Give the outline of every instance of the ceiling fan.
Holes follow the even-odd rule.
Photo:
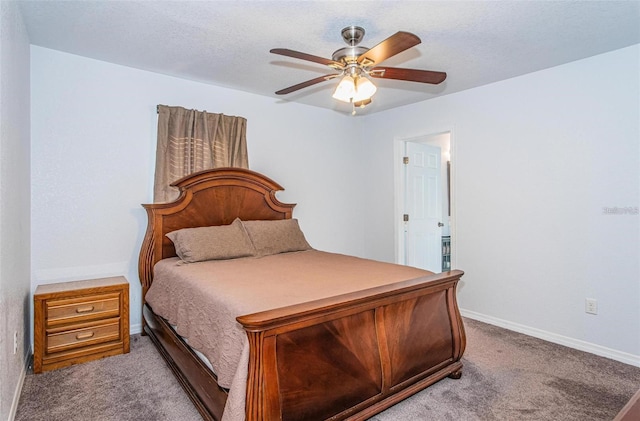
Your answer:
[[[338,77],[342,78],[334,92],[333,98],[344,102],[351,103],[353,107],[363,107],[371,103],[371,98],[377,89],[367,76],[375,78],[391,79],[432,84],[438,84],[444,81],[447,76],[445,72],[379,66],[383,61],[412,47],[422,42],[419,37],[411,33],[400,31],[389,37],[370,49],[359,45],[365,34],[365,30],[357,26],[348,26],[341,31],[342,38],[349,45],[334,52],[331,59],[325,58],[288,49],[278,48],[270,50],[271,53],[309,61],[325,65],[338,72],[309,80],[277,91],[276,95],[284,95]]]

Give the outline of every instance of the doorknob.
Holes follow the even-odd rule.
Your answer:
[[[438,227],[442,227],[445,225],[441,222],[438,222]]]

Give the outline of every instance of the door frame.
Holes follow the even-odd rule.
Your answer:
[[[450,208],[451,264],[452,269],[456,267],[457,259],[456,198],[456,168],[455,159],[456,155],[453,126],[440,130],[430,131],[420,135],[414,136],[396,136],[394,139],[394,240],[395,262],[399,264],[405,264],[405,255],[406,255],[403,218],[405,197],[405,181],[403,164],[404,148],[406,142],[425,143],[428,138],[446,133],[449,133],[450,150],[450,172],[449,176],[450,190]]]

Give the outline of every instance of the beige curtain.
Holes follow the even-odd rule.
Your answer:
[[[248,158],[246,142],[246,119],[241,117],[228,116],[221,114],[208,113],[204,111],[190,110],[180,107],[158,105],[158,141],[156,157],[156,167],[154,187],[154,203],[174,201],[178,195],[178,190],[170,185],[174,181],[195,172],[207,169],[223,167],[235,167],[248,168]]]

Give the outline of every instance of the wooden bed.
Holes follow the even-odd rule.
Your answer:
[[[250,350],[246,396],[246,420],[364,420],[445,377],[460,378],[462,366],[460,360],[465,348],[465,333],[456,300],[456,286],[463,272],[456,270],[439,274],[315,301],[238,317],[248,336]],[[154,314],[143,298],[153,281],[153,266],[161,259],[176,256],[173,244],[164,234],[182,228],[231,224],[237,218],[244,220],[274,220],[291,218],[294,205],[281,203],[274,194],[283,188],[263,175],[245,169],[225,168],[200,172],[173,183],[181,190],[180,197],[172,203],[144,205],[150,222],[140,251],[139,272],[142,287],[144,332],[148,334],[205,420],[221,420],[228,391],[218,386],[216,376],[191,350],[164,319]],[[319,363],[328,352],[340,357],[326,374],[326,364]]]

